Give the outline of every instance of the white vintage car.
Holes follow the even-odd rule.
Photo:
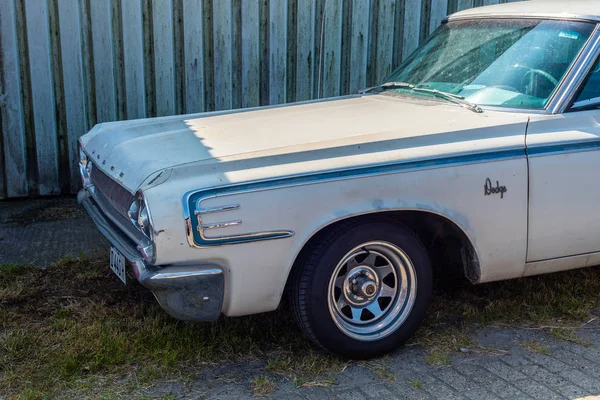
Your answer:
[[[454,14],[381,85],[351,96],[260,108],[100,124],[80,139],[83,188],[78,199],[111,244],[111,267],[124,282],[127,259],[138,281],[152,291],[163,308],[175,318],[202,321],[276,310],[285,293],[301,329],[313,342],[332,352],[359,359],[385,353],[408,339],[423,319],[430,299],[434,271],[452,268],[475,284],[600,264],[600,62],[600,3],[593,1],[531,1],[478,8]]]

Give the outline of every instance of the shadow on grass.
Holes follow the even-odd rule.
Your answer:
[[[20,394],[33,398],[76,386],[87,377],[99,375],[135,375],[136,382],[148,382],[227,361],[262,360],[267,371],[285,376],[300,385],[320,379],[327,382],[330,375],[344,368],[346,362],[315,349],[302,336],[285,307],[272,313],[238,318],[224,318],[214,323],[199,323],[176,321],[162,311],[149,292],[132,279],[126,288],[113,276],[104,261],[64,260],[45,270],[21,266],[0,266],[0,389],[0,396]],[[427,320],[411,342],[449,352],[471,343],[467,332],[474,324],[519,326],[568,325],[585,319],[600,306],[600,284],[598,267],[545,276],[474,286],[458,284],[437,288]]]

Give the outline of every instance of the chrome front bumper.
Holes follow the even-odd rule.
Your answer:
[[[84,208],[96,225],[99,230],[113,246],[119,250],[132,265],[137,279],[141,284],[150,289],[163,309],[175,318],[184,320],[211,321],[218,319],[221,313],[224,293],[224,279],[222,271],[217,265],[176,265],[160,267],[148,265],[136,248],[136,244],[113,223],[107,217],[87,190],[83,188],[78,195],[78,201]]]

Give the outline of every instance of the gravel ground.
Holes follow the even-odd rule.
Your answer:
[[[87,216],[74,197],[62,197],[49,199],[19,200],[0,201],[0,264],[30,264],[44,267],[63,257],[75,257],[85,254],[91,257],[104,255],[108,256],[109,250],[109,244],[97,230],[92,222]]]

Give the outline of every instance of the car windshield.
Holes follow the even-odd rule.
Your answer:
[[[448,22],[441,27],[391,75],[387,82],[401,82],[420,88],[436,90],[456,95],[473,104],[516,108],[543,109],[585,44],[594,29],[594,24],[582,22],[522,19],[507,19],[501,20],[481,19],[477,20]],[[427,95],[405,87],[389,85],[390,91],[422,96]]]

